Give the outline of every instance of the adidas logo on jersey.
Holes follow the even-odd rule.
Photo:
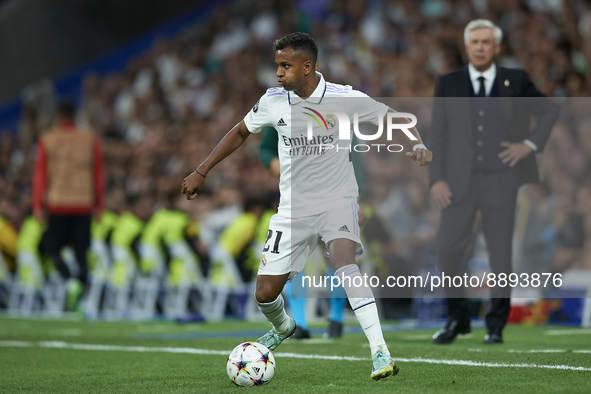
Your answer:
[[[277,122],[277,126],[287,126],[287,125],[282,118]]]
[[[338,231],[343,231],[350,232],[347,226],[346,225],[342,225],[344,226],[340,227]]]

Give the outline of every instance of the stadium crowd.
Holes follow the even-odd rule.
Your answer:
[[[276,86],[274,59],[271,48],[273,40],[295,30],[311,33],[319,47],[319,69],[328,81],[351,85],[373,97],[432,97],[436,76],[463,65],[463,27],[475,17],[489,18],[503,29],[504,35],[499,65],[525,68],[538,88],[561,103],[564,109],[541,158],[542,184],[523,187],[519,194],[515,236],[515,265],[517,272],[562,272],[568,269],[591,269],[591,118],[588,114],[591,85],[591,2],[584,0],[527,1],[521,0],[385,0],[381,1],[323,0],[268,0],[251,3],[250,12],[238,12],[240,2],[218,6],[210,16],[171,41],[157,40],[146,54],[131,60],[125,71],[105,75],[89,74],[84,79],[77,117],[78,126],[94,130],[102,138],[107,192],[106,209],[117,215],[132,212],[145,223],[162,208],[186,212],[197,229],[193,247],[205,263],[224,231],[242,213],[247,196],[277,192],[278,180],[259,163],[258,152],[259,135],[250,136],[243,148],[219,164],[208,176],[207,188],[197,201],[185,204],[179,192],[181,179],[200,163],[224,134],[244,116],[268,87]],[[374,208],[389,236],[383,250],[397,268],[412,273],[436,265],[433,243],[440,213],[430,205],[427,172],[399,154],[362,155],[366,187],[362,199]],[[20,231],[31,212],[31,186],[37,138],[51,125],[57,99],[50,80],[35,83],[23,91],[24,104],[19,130],[4,130],[0,135],[0,215],[3,227]],[[14,246],[3,236],[2,246],[8,271],[16,272]],[[428,144],[429,114],[417,123]],[[388,263],[378,269],[381,275],[389,275]]]

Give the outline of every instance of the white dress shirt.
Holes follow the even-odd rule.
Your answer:
[[[482,73],[476,70],[472,64],[470,63],[468,67],[469,75],[475,93],[477,97],[480,90],[480,81],[477,79],[482,76],[484,79],[485,93],[487,97],[490,95],[494,81],[496,77],[496,71],[497,73],[496,65],[493,63],[491,67]]]

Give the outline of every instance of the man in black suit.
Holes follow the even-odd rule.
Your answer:
[[[429,168],[431,194],[433,202],[442,212],[437,242],[440,269],[448,276],[463,275],[465,271],[465,253],[471,241],[472,230],[478,209],[481,214],[482,226],[489,254],[492,271],[497,275],[512,273],[512,239],[517,191],[522,183],[538,183],[538,173],[534,152],[541,151],[558,116],[558,108],[534,86],[525,71],[497,67],[494,61],[500,49],[502,31],[490,21],[479,19],[471,22],[465,27],[464,38],[469,65],[439,77],[436,83],[432,122],[429,138],[429,143],[433,153],[433,162]],[[432,337],[435,344],[445,344],[453,342],[458,334],[465,334],[471,332],[469,311],[463,288],[446,288],[448,323]],[[509,312],[511,286],[491,288],[492,306],[486,317],[487,333],[483,343],[502,343],[502,334]],[[538,122],[533,131],[529,130],[529,114],[537,115]]]

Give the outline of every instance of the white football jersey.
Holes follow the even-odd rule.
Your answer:
[[[295,218],[315,215],[325,211],[336,203],[345,199],[358,199],[358,188],[350,156],[352,132],[351,123],[347,126],[349,139],[339,139],[338,113],[345,113],[352,122],[356,113],[359,123],[372,123],[376,125],[382,121],[389,107],[348,86],[326,82],[321,74],[317,72],[319,83],[312,95],[304,100],[291,91],[280,88],[269,88],[243,120],[251,133],[259,133],[265,125],[275,128],[278,133],[278,154],[280,162],[280,201],[278,213],[284,217]],[[308,139],[308,125],[312,126],[312,140]]]

